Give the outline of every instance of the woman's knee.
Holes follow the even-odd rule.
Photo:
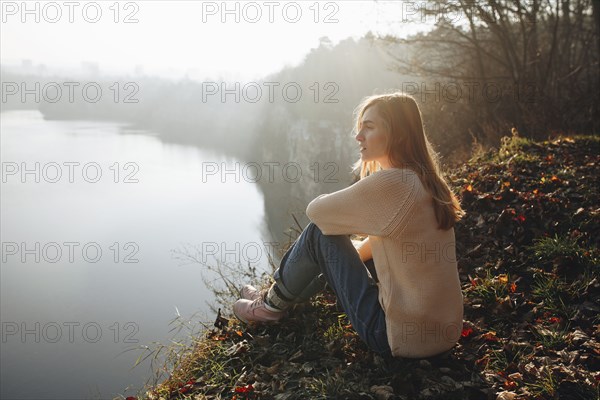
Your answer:
[[[310,221],[305,228],[305,230],[312,234],[324,235],[320,229],[314,222]]]

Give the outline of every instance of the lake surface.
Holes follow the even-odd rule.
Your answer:
[[[173,257],[172,250],[196,247],[217,258],[232,262],[252,263],[266,270],[269,237],[263,237],[264,205],[263,196],[255,183],[215,174],[215,168],[235,169],[236,161],[195,147],[164,143],[150,132],[133,131],[119,123],[82,121],[46,121],[38,111],[9,111],[1,114],[1,159],[2,163],[1,222],[2,257],[0,287],[2,332],[0,377],[2,398],[31,399],[110,398],[119,394],[135,394],[127,386],[137,389],[151,376],[147,364],[131,369],[141,351],[121,352],[135,346],[155,342],[167,343],[171,336],[169,322],[179,313],[185,317],[212,323],[215,317],[206,304],[213,296],[201,280],[206,270],[200,263],[185,264]]]

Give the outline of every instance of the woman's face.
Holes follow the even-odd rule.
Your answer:
[[[378,161],[384,169],[390,168],[391,164],[390,165],[387,149],[388,133],[383,120],[378,114],[376,106],[370,106],[365,111],[360,122],[360,129],[355,139],[359,142],[359,146],[361,157],[361,161]]]

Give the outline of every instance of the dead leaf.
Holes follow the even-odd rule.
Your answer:
[[[511,400],[515,399],[516,395],[516,393],[515,392],[504,391],[497,393],[497,395],[496,400]]]
[[[393,388],[390,386],[383,385],[377,386],[379,385],[375,385],[370,388],[370,389],[372,393],[374,393],[378,400],[387,400],[393,398],[394,396]]]

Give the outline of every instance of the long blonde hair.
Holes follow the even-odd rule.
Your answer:
[[[456,221],[460,220],[464,213],[456,196],[451,190],[441,174],[437,153],[433,149],[425,133],[420,110],[414,98],[401,92],[369,96],[364,98],[355,110],[356,117],[355,128],[359,133],[363,116],[368,107],[375,107],[378,114],[384,121],[388,132],[387,151],[391,165],[397,168],[409,168],[417,174],[426,190],[430,193],[434,201],[434,210],[439,229],[447,230],[453,227]],[[360,175],[361,179],[381,169],[381,165],[376,161],[363,162],[359,159],[354,165],[355,170],[360,169]]]

